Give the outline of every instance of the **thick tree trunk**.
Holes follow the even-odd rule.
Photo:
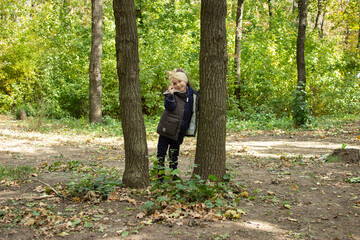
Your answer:
[[[307,113],[306,92],[305,93],[306,86],[306,81],[305,60],[305,56],[304,52],[305,46],[306,28],[307,24],[307,10],[308,0],[299,0],[299,22],[297,42],[297,74],[298,72],[297,88],[295,92],[294,113],[294,119],[297,126],[303,125],[307,118]]]
[[[114,0],[114,10],[116,29],[116,44],[117,66],[117,71],[119,79],[120,109],[125,149],[125,170],[123,176],[123,182],[127,187],[142,188],[149,185],[149,164],[147,156],[148,151],[147,147],[145,126],[141,106],[139,71],[138,36],[136,21],[134,0]]]
[[[90,61],[89,72],[90,84],[89,91],[90,89],[89,98],[89,119],[90,123],[97,123],[102,122],[102,112],[101,108],[102,104],[102,81],[101,64],[103,43],[102,14],[102,0],[92,0],[92,40]]]
[[[243,6],[244,0],[238,0],[238,4],[236,14],[236,28],[235,35],[236,33],[235,44],[235,55],[236,73],[237,89],[236,87],[235,94],[238,100],[239,98],[240,100],[240,94],[241,85],[243,84],[241,80],[241,48],[242,28],[243,10]]]
[[[198,167],[194,169],[194,174],[201,176],[202,179],[207,179],[209,175],[213,175],[222,180],[226,170],[226,153],[225,149],[226,135],[226,84],[227,62],[226,19],[226,0],[207,0],[201,2],[201,31],[200,54],[200,85],[201,93],[199,109],[200,107],[199,129],[195,161]]]

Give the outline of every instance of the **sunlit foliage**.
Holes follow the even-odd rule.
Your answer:
[[[42,115],[54,118],[69,116],[80,118],[88,115],[88,73],[91,38],[91,2],[84,0],[67,1],[59,0],[50,1],[46,0],[39,1],[23,0],[0,0],[0,112],[16,111],[18,109],[25,109],[28,115]],[[244,8],[241,66],[241,94],[239,98],[234,95],[236,84],[236,72],[233,57],[234,53],[235,15],[237,0],[228,0],[228,12],[227,25],[229,62],[228,67],[228,115],[240,119],[250,119],[259,114],[270,118],[279,117],[291,117],[291,106],[296,85],[296,62],[297,8],[288,0],[272,1],[272,16],[269,16],[267,1],[245,1]],[[360,8],[357,0],[319,0],[310,1],[308,11],[308,23],[305,52],[307,80],[306,91],[310,114],[317,116],[341,113],[355,113],[360,111],[360,79],[356,77],[360,70],[359,30]],[[200,1],[180,0],[167,1],[136,0],[139,40],[141,90],[144,114],[157,116],[162,110],[163,97],[161,93],[166,89],[168,82],[165,72],[179,66],[184,69],[195,88],[199,88],[200,8]],[[103,114],[115,117],[119,116],[118,84],[116,71],[115,32],[112,1],[104,0],[104,42],[102,67],[103,81]],[[316,29],[315,22],[319,8],[322,12]],[[322,29],[320,23],[324,19]]]

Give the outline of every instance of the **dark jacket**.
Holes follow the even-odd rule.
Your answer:
[[[165,109],[162,115],[157,129],[157,133],[163,136],[171,139],[177,141],[180,134],[183,138],[184,135],[191,136],[195,136],[196,131],[197,119],[197,98],[197,91],[192,89],[191,87],[187,87],[187,92],[185,93],[176,92],[172,95],[167,91],[163,93],[166,97],[164,105]]]

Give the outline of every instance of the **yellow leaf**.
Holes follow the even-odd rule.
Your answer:
[[[241,193],[240,196],[244,198],[247,198],[248,196],[248,192],[245,191]]]

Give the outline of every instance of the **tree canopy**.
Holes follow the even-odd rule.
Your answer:
[[[89,111],[88,69],[91,46],[91,1],[79,1],[48,0],[40,1],[19,0],[16,4],[9,0],[0,0],[0,112],[16,111],[23,108],[29,116],[41,111],[49,117],[58,118],[69,116],[79,118],[88,116]],[[272,117],[291,117],[291,106],[297,82],[296,59],[296,44],[298,24],[298,6],[289,0],[244,2],[241,47],[241,95],[238,99],[234,94],[238,85],[236,77],[236,66],[230,62],[234,60],[237,0],[227,0],[227,31],[229,63],[227,74],[227,115],[243,119],[261,116]],[[305,47],[306,76],[307,82],[306,91],[310,114],[317,116],[341,113],[355,113],[360,111],[360,80],[356,76],[360,70],[359,30],[360,14],[360,7],[357,0],[318,0],[309,2],[308,13],[308,23]],[[143,112],[148,115],[159,115],[163,99],[161,93],[168,84],[165,71],[177,67],[184,68],[195,88],[199,88],[200,16],[200,1],[184,0],[164,1],[137,0],[136,4],[137,22],[139,37],[140,79]],[[119,95],[116,68],[115,39],[115,26],[112,5],[112,1],[104,0],[103,29],[104,33],[102,71],[103,91],[102,105],[103,115],[119,118]],[[269,10],[268,2],[271,2],[271,16]]]

